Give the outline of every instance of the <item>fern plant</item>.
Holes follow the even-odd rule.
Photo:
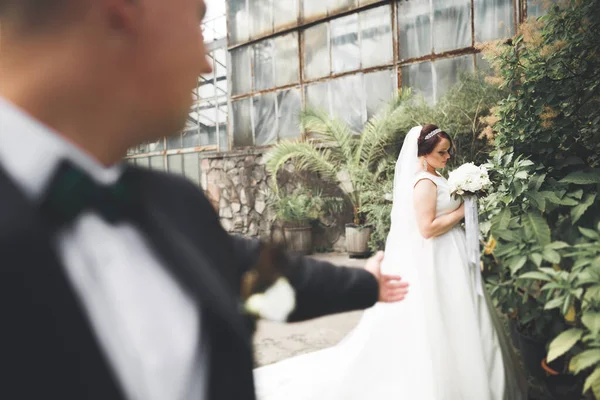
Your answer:
[[[278,195],[274,203],[277,218],[287,227],[294,228],[310,226],[313,222],[317,221],[325,214],[339,211],[342,205],[341,199],[333,197],[322,196],[320,192],[313,193],[301,190],[291,194],[285,195]]]
[[[322,110],[309,108],[301,112],[300,121],[302,127],[309,137],[308,141],[287,141],[278,143],[268,154],[266,166],[274,182],[273,186],[277,189],[277,173],[289,162],[294,164],[297,171],[318,173],[321,180],[339,187],[351,202],[353,209],[353,223],[358,226],[366,224],[363,192],[371,184],[380,163],[387,159],[389,152],[394,146],[407,123],[399,123],[404,117],[403,107],[410,97],[410,91],[403,91],[388,103],[386,107],[367,122],[362,132],[354,132],[346,122],[331,116]]]

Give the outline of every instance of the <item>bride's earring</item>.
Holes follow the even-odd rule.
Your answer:
[[[423,159],[423,170],[426,172],[428,169],[428,164],[426,160],[427,159]]]

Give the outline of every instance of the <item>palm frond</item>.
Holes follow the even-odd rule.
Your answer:
[[[357,140],[347,123],[335,117],[331,117],[323,110],[312,108],[308,108],[300,112],[300,123],[303,129],[325,145],[332,145],[332,155],[340,162],[344,163],[352,159]]]
[[[309,143],[297,141],[287,141],[278,143],[270,152],[266,164],[267,169],[271,176],[275,188],[277,188],[277,174],[289,160],[300,171],[316,172],[325,180],[336,183],[339,169],[337,165],[333,159],[331,150],[326,148],[322,149],[318,149]]]
[[[370,165],[386,155],[386,151],[395,140],[399,133],[404,130],[407,123],[399,123],[402,118],[405,114],[405,106],[410,99],[411,93],[409,89],[401,92],[396,96],[379,112],[367,122],[361,135],[359,151],[357,154],[361,161]]]

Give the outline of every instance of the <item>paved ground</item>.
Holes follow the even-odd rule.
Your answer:
[[[260,321],[254,340],[256,359],[259,365],[267,365],[292,356],[310,352],[335,345],[355,326],[360,318],[362,311],[358,311],[325,317],[300,323],[288,324],[282,324]],[[326,260],[337,265],[357,267],[363,267],[367,260],[351,259],[345,254],[337,253],[316,254],[315,258]]]

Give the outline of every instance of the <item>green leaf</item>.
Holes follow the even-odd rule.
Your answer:
[[[507,229],[499,229],[494,231],[492,231],[494,235],[495,236],[506,241],[515,241],[519,238],[518,237],[514,232]]]
[[[587,210],[595,201],[597,195],[595,194],[587,194],[582,202],[576,206],[571,209],[571,216],[573,224],[577,222],[584,214]]]
[[[548,362],[551,362],[557,358],[564,354],[572,348],[580,339],[584,332],[582,329],[570,329],[563,332],[554,339],[550,344],[547,359]]]
[[[509,263],[509,267],[511,271],[512,274],[514,274],[520,270],[525,264],[527,260],[527,256],[522,256],[518,257],[515,257],[511,259]]]
[[[529,255],[531,259],[538,268],[539,268],[541,264],[543,259],[541,254],[537,253],[533,253]]]
[[[509,208],[505,207],[497,215],[493,217],[492,222],[492,231],[499,230],[504,230],[508,228],[510,221],[512,216]]]
[[[528,173],[525,171],[520,171],[515,174],[515,178],[519,179],[524,180],[528,178]]]
[[[579,231],[585,236],[593,240],[600,240],[600,233],[597,232],[593,230],[581,227],[578,227]]]
[[[543,291],[558,289],[560,290],[564,290],[564,284],[562,284],[555,282],[550,282],[546,284],[540,289]],[[559,307],[562,302],[562,296],[559,302],[558,300],[556,303],[552,303],[553,307],[557,307],[557,303]],[[552,301],[556,299],[551,300]]]
[[[592,184],[596,184],[600,183],[600,170],[596,169],[591,172],[577,171],[572,173],[568,175],[559,182],[563,183],[570,183],[582,185]]]
[[[557,250],[566,248],[570,247],[570,245],[564,242],[560,241],[556,241],[546,246],[546,248],[554,250]]]
[[[527,192],[527,197],[534,202],[536,206],[540,211],[544,212],[546,207],[546,197],[541,194],[537,192]]]
[[[600,398],[600,367],[597,367],[593,372],[586,380],[584,386],[583,392],[585,393],[586,392],[591,388],[596,398]]]
[[[533,272],[528,272],[519,276],[519,279],[529,279],[540,280],[549,282],[553,279],[551,277],[544,273],[539,271],[531,271]]]
[[[577,374],[578,373],[600,362],[600,349],[590,349],[576,355],[571,361],[569,367],[570,370]]]
[[[562,307],[563,303],[565,299],[565,296],[560,296],[549,301],[545,304],[544,309],[547,310]],[[548,284],[543,287],[549,286],[553,284]]]
[[[592,332],[596,334],[600,333],[600,313],[596,312],[587,312],[583,314],[582,319],[583,324]]]
[[[543,246],[548,245],[551,241],[551,233],[548,224],[543,216],[536,212],[531,212],[524,215],[522,219],[525,231],[528,236],[534,239]]]
[[[546,174],[542,174],[538,175],[535,175],[531,177],[529,182],[531,187],[537,192],[538,191],[545,180],[546,176]]]
[[[577,190],[568,194],[568,196],[576,199],[581,200],[583,196],[584,192],[583,189],[578,189],[580,190]]]
[[[552,264],[557,264],[560,262],[561,258],[560,254],[554,250],[551,249],[547,247],[543,250],[543,258],[549,262],[554,263]]]
[[[549,191],[541,191],[543,192],[539,192],[539,194],[544,196],[546,199],[552,203],[560,205],[561,203],[561,198],[557,196],[557,194],[553,192]]]

